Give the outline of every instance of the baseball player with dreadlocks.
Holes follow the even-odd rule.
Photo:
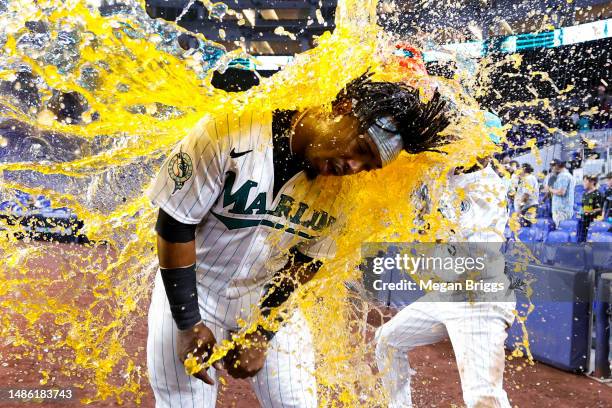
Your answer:
[[[339,94],[330,113],[319,107],[298,111],[250,112],[234,117],[230,115],[202,120],[174,150],[162,167],[150,191],[152,202],[160,208],[157,222],[159,270],[156,279],[149,312],[148,367],[157,407],[215,407],[218,369],[224,369],[235,378],[250,378],[259,401],[265,407],[316,407],[317,403],[314,354],[311,335],[299,311],[291,312],[275,334],[260,326],[221,360],[208,367],[206,361],[218,342],[228,339],[257,308],[264,317],[287,300],[297,281],[306,282],[321,265],[317,261],[333,254],[333,241],[324,238],[326,230],[339,215],[335,211],[336,177],[377,169],[395,160],[403,150],[414,153],[432,149],[448,141],[438,133],[449,124],[444,102],[437,93],[426,103],[420,102],[417,89],[398,83],[375,82],[366,74],[352,82]],[[184,362],[194,358],[205,367],[191,376],[186,373]]]

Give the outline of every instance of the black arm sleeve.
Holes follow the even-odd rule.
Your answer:
[[[290,250],[288,263],[283,269],[276,273],[272,281],[264,286],[263,296],[259,306],[263,316],[268,317],[273,309],[280,307],[286,302],[297,286],[293,277],[287,276],[285,272],[295,266],[302,265],[306,268],[308,272],[312,274],[316,273],[322,264],[320,261],[315,261],[311,258],[301,253],[295,247]],[[274,337],[275,333],[266,329],[259,325],[256,330],[269,341]],[[280,320],[280,316],[276,319]]]
[[[172,316],[176,323],[178,329],[183,330],[187,329],[193,326],[201,320],[200,310],[198,304],[196,276],[195,264],[190,266],[182,268],[160,268],[161,276],[169,303]]]
[[[195,232],[197,225],[193,224],[185,224],[178,221],[173,218],[160,208],[155,228],[156,232],[165,240],[172,243],[185,243],[195,240]]]
[[[195,264],[187,267],[177,268],[164,268],[160,267],[160,271],[173,318],[175,321],[178,329],[183,330],[187,329],[191,327],[201,320],[198,303]],[[158,234],[165,240],[172,243],[185,243],[195,240],[195,235],[196,225],[185,224],[178,221],[173,218],[160,208],[155,228]]]
[[[296,288],[296,282],[290,277],[286,276],[285,271],[296,265],[303,265],[312,274],[316,273],[322,264],[320,261],[315,261],[311,258],[299,252],[296,248],[291,248],[289,256],[289,260],[285,268],[277,273],[270,283],[264,285],[264,295],[260,305],[260,309],[263,315],[267,317],[270,313],[272,309],[281,306],[290,296]]]

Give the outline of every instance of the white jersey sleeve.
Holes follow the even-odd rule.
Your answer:
[[[211,138],[206,128],[206,120],[201,120],[191,131],[173,150],[163,164],[148,193],[153,205],[158,206],[177,221],[188,224],[198,224],[209,211],[219,196],[222,186],[226,156],[222,151],[220,141]]]

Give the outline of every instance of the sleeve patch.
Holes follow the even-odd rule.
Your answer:
[[[183,187],[186,182],[190,179],[193,174],[193,163],[191,157],[186,153],[180,151],[174,155],[168,163],[168,171],[170,178],[175,182],[174,189],[172,194],[174,194]]]

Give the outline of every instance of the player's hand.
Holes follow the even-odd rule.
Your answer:
[[[184,363],[188,358],[190,363],[205,364],[212,353],[216,340],[213,333],[202,321],[189,329],[183,330],[178,330],[177,335],[177,350],[180,361]],[[192,375],[210,385],[214,385],[214,380],[208,375],[206,367]],[[214,363],[215,368],[219,368],[221,363]]]
[[[266,338],[258,332],[253,332],[245,336],[244,344],[239,344],[226,355],[224,359],[224,368],[232,377],[241,379],[251,377],[257,374],[263,366],[265,361],[268,343]]]

